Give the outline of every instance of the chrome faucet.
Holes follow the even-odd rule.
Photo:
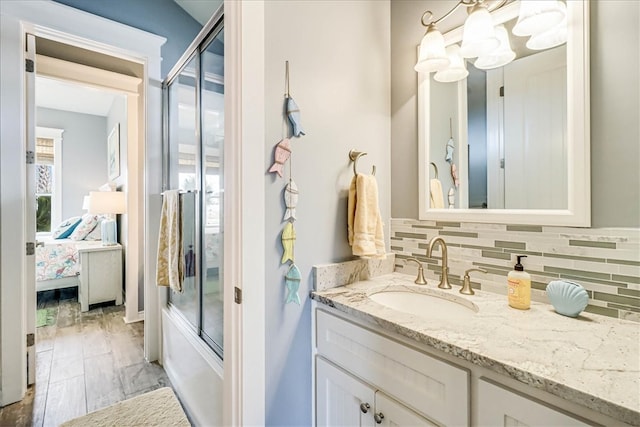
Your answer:
[[[420,285],[424,285],[427,283],[424,276],[424,270],[422,264],[418,259],[414,257],[410,257],[410,258],[405,259],[405,263],[409,262],[413,262],[417,263],[418,267],[418,274],[416,280],[413,282]]]
[[[449,281],[448,274],[449,270],[448,265],[448,260],[447,247],[445,242],[442,237],[436,236],[430,240],[426,253],[426,257],[432,257],[432,250],[436,243],[439,243],[441,247],[442,257],[442,270],[441,279],[438,288],[445,289],[451,289],[452,287]]]

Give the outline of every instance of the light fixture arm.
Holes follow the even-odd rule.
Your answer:
[[[447,18],[457,10],[460,6],[464,6],[468,8],[472,7],[479,4],[485,3],[485,0],[459,0],[457,4],[440,18],[433,20],[433,13],[428,10],[424,12],[421,18],[421,22],[423,26],[427,27],[430,25],[435,25],[439,23]],[[494,4],[487,8],[490,13],[500,8],[509,2],[511,0],[499,0]]]

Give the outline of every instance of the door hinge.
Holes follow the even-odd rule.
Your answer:
[[[505,168],[505,160],[506,159],[502,158],[500,160],[500,168],[503,169]]]
[[[31,59],[25,59],[25,68],[26,72],[34,73],[34,61]]]
[[[26,242],[26,254],[27,256],[36,254],[35,253],[35,243],[33,242]]]
[[[26,335],[26,346],[29,347],[34,346],[35,342],[35,335],[34,333],[30,333]]]
[[[504,86],[501,86],[499,90],[499,95],[500,97],[504,97]]]
[[[26,154],[26,163],[29,164],[34,164],[35,162],[35,152],[33,151],[27,151]]]
[[[235,303],[240,304],[242,303],[242,291],[240,288],[236,287],[234,287],[234,299]]]

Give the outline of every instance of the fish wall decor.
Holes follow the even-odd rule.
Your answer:
[[[293,302],[300,305],[301,303],[298,293],[299,288],[301,280],[301,274],[299,269],[295,264],[291,264],[285,276],[285,282],[288,292],[285,303],[289,303]]]
[[[289,260],[294,262],[294,245],[296,238],[296,233],[292,223],[288,221],[282,232],[281,239],[283,247],[283,253],[281,261],[282,265]]]
[[[287,97],[286,108],[287,116],[292,125],[293,129],[293,136],[298,137],[305,134],[300,123],[300,110],[296,103],[292,97]]]
[[[290,219],[296,221],[296,208],[298,200],[299,195],[298,188],[294,181],[290,180],[286,186],[284,192],[284,198],[286,209],[283,219],[284,222]]]
[[[281,178],[283,175],[283,167],[284,163],[288,160],[291,154],[290,139],[285,138],[276,145],[274,156],[274,162],[268,172],[276,172]]]

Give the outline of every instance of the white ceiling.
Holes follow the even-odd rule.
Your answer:
[[[107,116],[115,98],[122,95],[68,82],[36,76],[36,88],[35,92],[36,106],[41,107],[87,114],[102,116]]]
[[[222,0],[174,0],[175,2],[197,21],[204,26],[222,3]]]

